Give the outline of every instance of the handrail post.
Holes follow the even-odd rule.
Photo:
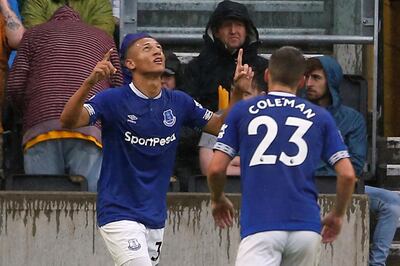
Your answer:
[[[375,176],[376,174],[377,154],[377,112],[378,112],[377,108],[378,104],[377,105],[378,91],[378,81],[379,47],[379,35],[381,24],[379,18],[379,11],[380,5],[379,0],[375,0],[374,11],[374,42],[373,55],[374,59],[373,72],[373,76],[372,99],[372,137],[371,142],[372,140],[371,146],[372,144],[371,150],[372,154],[371,155],[371,168],[370,170],[372,175]]]

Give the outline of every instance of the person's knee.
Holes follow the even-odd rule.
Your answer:
[[[400,204],[390,204],[388,207],[389,210],[393,216],[397,219],[399,219],[400,217]]]
[[[395,218],[398,219],[400,218],[400,194],[399,196],[396,192],[388,191],[386,192],[385,199],[387,200],[382,200],[383,208],[383,210],[382,211]]]

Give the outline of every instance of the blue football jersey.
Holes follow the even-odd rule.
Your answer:
[[[219,133],[218,140],[214,148],[224,152],[233,157],[240,150],[242,196],[241,219],[241,234],[243,238],[251,234],[264,231],[281,230],[290,231],[301,230],[312,231],[320,233],[321,229],[320,214],[320,209],[317,203],[318,195],[314,180],[314,171],[321,159],[333,165],[340,159],[349,157],[348,153],[334,121],[330,114],[322,108],[291,94],[279,92],[272,92],[267,95],[259,96],[249,100],[240,102],[233,107]]]
[[[183,125],[202,128],[212,116],[212,112],[203,108],[184,92],[163,89],[157,97],[149,98],[144,95],[132,84],[117,88],[109,89],[94,96],[83,106],[89,111],[91,125],[100,119],[102,126],[103,160],[98,186],[97,215],[99,226],[118,220],[133,220],[141,223],[150,228],[156,229],[164,227],[166,216],[166,196],[174,164],[180,129]]]

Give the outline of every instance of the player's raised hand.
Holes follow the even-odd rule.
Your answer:
[[[117,69],[111,64],[110,60],[110,56],[113,49],[110,49],[104,56],[102,60],[98,62],[90,75],[87,79],[87,82],[94,85],[95,84],[100,81],[105,79],[116,73]]]
[[[233,225],[233,221],[234,211],[233,205],[229,199],[223,194],[222,195],[219,200],[212,200],[211,203],[212,210],[212,214],[216,223],[219,227],[223,229],[227,227],[229,227]]]
[[[334,241],[338,236],[341,230],[343,221],[343,217],[339,216],[336,215],[334,211],[330,211],[323,219],[322,222],[323,228],[321,233],[322,239],[322,243],[330,243]]]
[[[244,49],[240,48],[238,53],[236,69],[235,68],[234,81],[233,79],[234,88],[232,92],[232,96],[235,97],[235,96],[241,98],[241,93],[252,86],[252,80],[254,76],[254,73],[251,67],[247,64],[243,64],[243,50]]]

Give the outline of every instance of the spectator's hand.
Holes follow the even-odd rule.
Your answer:
[[[233,81],[234,88],[232,92],[232,96],[235,97],[242,97],[242,92],[248,90],[252,85],[252,81],[254,74],[254,73],[251,67],[247,64],[243,65],[242,61],[243,53],[243,49],[241,48],[238,53],[236,69],[235,68],[234,83]]]
[[[331,211],[324,217],[322,221],[323,227],[321,234],[322,238],[322,243],[330,243],[334,241],[337,237],[339,234],[341,230],[343,221],[343,217],[342,216],[338,216],[334,211]]]
[[[229,199],[223,194],[222,195],[218,200],[212,200],[211,203],[212,210],[212,214],[216,223],[220,228],[224,229],[225,227],[229,227],[233,225],[233,221],[234,211],[233,205]]]
[[[90,75],[86,80],[86,82],[92,85],[93,85],[100,81],[110,77],[111,75],[116,73],[117,69],[111,64],[110,60],[110,56],[113,49],[110,49],[104,56],[102,61],[98,62]]]

